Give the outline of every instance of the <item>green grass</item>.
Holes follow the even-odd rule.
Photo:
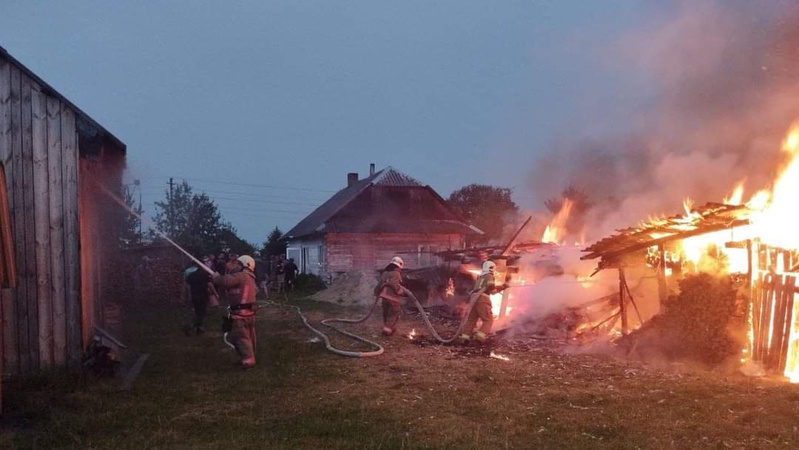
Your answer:
[[[563,354],[545,345],[530,351],[515,351],[510,347],[496,349],[512,357],[510,362],[463,355],[452,347],[430,346],[420,348],[398,335],[384,341],[387,353],[376,358],[350,359],[329,354],[300,323],[293,312],[272,307],[259,312],[258,367],[245,372],[234,365],[235,358],[215,336],[187,337],[180,331],[187,311],[166,305],[158,310],[128,310],[123,340],[131,345],[130,360],[143,352],[152,354],[131,391],[118,391],[115,380],[96,380],[80,374],[53,373],[9,381],[5,386],[7,413],[0,437],[1,448],[75,448],[122,449],[133,448],[290,448],[347,449],[440,448],[449,449],[526,448],[798,448],[799,442],[796,419],[799,413],[799,388],[781,381],[671,368],[663,369],[597,356]],[[300,299],[291,299],[312,317],[359,316],[358,312]],[[367,337],[376,337],[380,322],[371,320],[354,328]],[[422,329],[405,317],[400,327]],[[216,313],[209,314],[209,329],[217,326]]]

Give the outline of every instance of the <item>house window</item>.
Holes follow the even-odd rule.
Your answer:
[[[0,285],[4,288],[9,288],[16,287],[17,277],[14,249],[14,245],[9,208],[7,186],[4,165],[0,164]]]
[[[324,247],[323,245],[319,245],[318,247],[317,245],[317,259],[318,263],[321,267],[325,262],[325,256]]]

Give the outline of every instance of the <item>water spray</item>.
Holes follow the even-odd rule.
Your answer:
[[[202,269],[204,270],[212,276],[217,275],[213,270],[209,268],[201,261],[192,255],[175,242],[164,233],[154,228],[150,227],[156,234],[171,244],[198,265]],[[127,205],[126,203],[110,190],[102,183],[97,180],[92,178],[92,179],[105,194],[115,202],[120,205],[123,209],[141,221],[143,221],[143,217]]]

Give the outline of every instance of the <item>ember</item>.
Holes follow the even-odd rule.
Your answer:
[[[510,361],[510,358],[506,356],[496,353],[493,351],[492,350],[489,356],[491,358],[498,359],[504,361]]]

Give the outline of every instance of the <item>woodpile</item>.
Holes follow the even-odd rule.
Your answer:
[[[669,360],[689,360],[714,365],[739,357],[745,342],[745,323],[744,316],[740,310],[736,288],[728,277],[715,277],[705,273],[694,275],[689,275],[680,281],[680,295],[672,296],[664,305],[664,312],[654,317],[640,328],[621,338],[616,342],[628,348],[630,352],[645,357],[655,355],[663,356]]]
[[[113,265],[114,269],[108,271],[108,281],[106,288],[111,300],[116,303],[143,305],[166,302],[177,303],[181,302],[181,291],[183,287],[183,272],[186,265],[177,259],[160,259],[136,260],[120,257]]]

